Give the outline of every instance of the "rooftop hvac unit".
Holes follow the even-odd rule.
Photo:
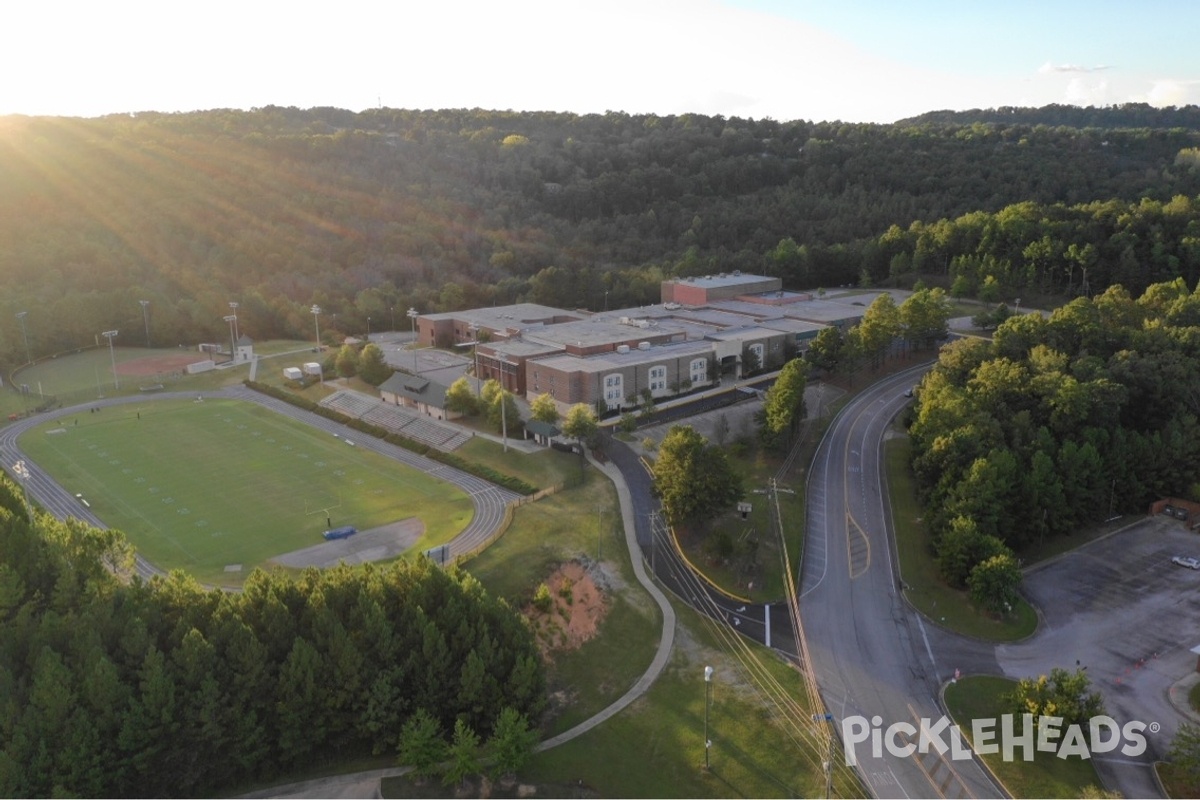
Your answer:
[[[621,354],[626,354],[630,352],[630,348],[629,345],[623,344],[617,347],[617,352]]]
[[[647,341],[643,341],[638,344],[638,349],[644,351],[651,349],[651,343]]]

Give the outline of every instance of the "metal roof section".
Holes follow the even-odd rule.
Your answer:
[[[541,365],[564,372],[579,371],[592,373],[646,364],[654,364],[678,358],[690,358],[711,355],[711,345],[705,340],[697,340],[656,346],[645,349],[630,347],[628,352],[612,351],[590,356],[579,356],[567,354],[558,355],[531,361],[530,366],[535,369]]]

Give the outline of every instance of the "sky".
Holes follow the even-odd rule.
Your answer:
[[[410,109],[473,108],[601,113],[705,114],[781,120],[889,122],[934,110],[1065,104],[1099,106],[1141,101],[1157,106],[1200,104],[1200,9],[1194,0],[957,0],[337,0],[154,0],[38,0],[8,3],[0,15],[0,114],[91,116],[118,113],[288,106],[330,106],[358,111],[379,106]]]

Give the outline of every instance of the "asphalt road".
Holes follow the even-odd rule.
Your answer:
[[[817,451],[809,476],[807,534],[799,587],[801,614],[813,670],[839,736],[845,719],[859,716],[884,728],[897,722],[918,725],[921,718],[937,721],[943,714],[937,698],[948,666],[935,660],[927,627],[905,602],[899,590],[892,544],[890,513],[882,482],[882,441],[888,423],[909,400],[903,394],[925,367],[886,378],[854,398],[835,419]],[[869,791],[876,797],[986,797],[1003,795],[985,772],[973,759],[952,761],[935,753],[899,758],[883,748],[877,758],[867,743],[856,747],[860,774]]]

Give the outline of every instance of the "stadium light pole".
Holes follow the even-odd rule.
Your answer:
[[[228,304],[231,309],[231,312],[234,318],[233,327],[234,325],[234,336],[235,340],[240,338],[240,332],[238,329],[236,313],[240,303],[231,301]]]
[[[709,711],[713,670],[712,666],[705,666],[704,670],[705,692],[704,737],[705,759],[705,769],[708,770],[710,766],[709,756],[709,752],[711,745],[711,741],[708,736],[708,727]]]
[[[311,308],[311,312],[314,316],[315,327],[316,331],[316,343],[317,351],[319,354],[321,346],[319,327],[319,316],[322,312],[320,307],[314,304]]]
[[[371,316],[367,315],[367,341],[370,342],[371,330]]]
[[[412,326],[413,340],[412,344],[413,354],[413,373],[417,375],[417,360],[416,345],[417,343],[415,329],[415,323],[419,313],[414,307],[410,307],[406,313],[410,319]]]
[[[32,363],[31,352],[26,328],[25,319],[27,315],[27,311],[16,312],[16,317],[19,321],[21,325],[24,343],[27,354],[27,363]]]
[[[150,301],[146,300],[140,300],[138,301],[142,308],[143,313],[146,339],[146,346],[148,350],[151,346],[150,335],[148,324],[148,306]]]
[[[114,389],[119,391],[119,383],[115,363],[115,356],[113,346],[113,340],[118,334],[118,330],[104,331],[101,335],[107,338],[110,351],[110,357],[114,381]]]
[[[236,342],[235,331],[236,315],[234,314],[223,316],[223,320],[229,323],[231,339],[231,350],[230,354],[232,362],[236,357]]]
[[[394,306],[390,306],[389,309],[391,316],[391,331],[395,332],[396,328],[395,327],[395,311]]]

